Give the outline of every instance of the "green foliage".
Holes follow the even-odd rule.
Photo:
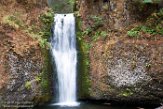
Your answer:
[[[83,47],[82,45],[83,52],[84,50],[86,54],[88,54],[91,47],[91,44],[86,42],[83,42]]]
[[[153,29],[150,28],[146,26],[142,26],[140,27],[141,29],[140,30],[146,33],[153,34],[157,34],[157,32]]]
[[[106,38],[108,34],[106,31],[101,31],[101,37]]]
[[[54,19],[52,19],[53,15],[52,13],[48,12],[46,13],[45,13],[41,15],[39,16],[41,17],[39,17],[44,24],[47,25],[50,23],[52,23],[50,22]]]
[[[68,3],[72,5],[75,3],[75,0],[69,0]]]
[[[99,16],[93,15],[89,17],[94,20],[96,22],[97,22],[101,23],[103,19]]]
[[[79,32],[81,32],[81,35],[79,35],[80,37],[79,37],[81,41],[81,38],[85,37],[83,36],[89,36],[87,35],[91,36],[94,32],[95,31],[102,25],[103,25],[102,19],[103,20],[100,16],[95,16],[92,15],[88,17],[93,21],[93,25],[91,25],[84,30]],[[97,40],[95,39],[98,38],[99,34],[100,36],[101,34],[102,33],[102,36],[105,36],[105,32],[101,32],[96,32],[94,35],[93,40]],[[80,23],[79,25],[81,25]]]
[[[27,33],[34,33],[35,31],[33,30],[36,30],[37,26],[33,25],[30,26],[29,25],[25,31]]]
[[[151,0],[143,0],[143,3],[153,3],[153,1]]]
[[[88,27],[90,28],[88,28],[82,32],[82,36],[88,35],[92,32],[92,28]]]
[[[140,29],[138,28],[134,28],[130,30],[127,32],[127,35],[130,37],[138,37]]]
[[[105,39],[107,35],[107,32],[105,31],[98,31],[94,33],[96,34],[92,37],[93,41],[97,41],[100,37],[101,38]]]
[[[39,32],[39,35],[41,35],[41,37],[45,38],[49,38],[51,34],[50,30],[53,22],[54,20],[54,14],[52,10],[48,10],[48,11],[40,15],[39,19],[40,19],[43,24],[42,27],[42,31]]]
[[[48,41],[48,39],[51,35],[51,30],[50,32],[51,26],[52,24],[54,19],[53,12],[50,10],[40,15],[40,17],[39,17],[42,23],[43,23],[41,28],[39,32],[35,33],[34,30],[35,30],[35,26],[31,25],[33,26],[28,27],[28,29],[26,30],[26,34],[27,33],[34,38],[36,38],[39,42],[40,47],[44,49],[44,48],[49,49],[50,45]]]
[[[127,32],[127,35],[130,37],[138,37],[142,35],[140,34],[141,32],[146,33],[153,35],[158,35],[156,34],[160,35],[163,35],[163,29],[159,26],[154,27],[156,28],[151,28],[147,26],[143,25],[144,26],[140,26],[133,28]]]
[[[40,15],[40,18],[39,16],[41,23],[42,21],[42,26],[40,28],[35,26],[36,25],[30,25],[32,26],[26,25],[25,24],[20,18],[19,18],[21,14],[19,13],[15,13],[12,15],[8,15],[3,18],[2,23],[7,24],[17,29],[21,27],[22,30],[26,33],[33,38],[37,39],[39,42],[39,44],[41,48],[45,48],[48,49],[50,45],[51,44],[49,44],[47,39],[51,36],[51,31],[50,31],[52,23],[53,23],[53,18],[54,20],[53,16],[54,18],[53,12],[52,10],[48,10],[48,11]],[[37,30],[39,31],[36,31]]]
[[[93,38],[93,41],[95,41],[99,38],[100,34],[100,32],[98,30],[92,38]]]
[[[94,15],[89,16],[89,19],[93,21],[93,25],[88,26],[85,30],[81,31],[80,29],[80,32],[76,33],[80,35],[77,36],[81,36],[77,38],[80,40],[86,36],[87,36],[91,37],[91,38],[94,42],[95,41],[100,38],[100,35],[103,39],[104,38],[108,35],[107,34],[105,31],[101,31],[93,32],[96,31],[102,24],[103,26],[103,22],[102,19],[103,21],[102,17],[98,16],[92,16]],[[82,26],[81,25],[81,21],[77,23],[79,24],[78,25]],[[90,36],[94,36],[92,37]]]
[[[29,81],[28,80],[25,84],[25,88],[29,89],[27,90],[31,89],[31,82]]]
[[[43,89],[43,90],[47,92],[49,88],[49,84],[50,86],[49,81],[48,79],[43,79],[41,82],[41,86]]]
[[[50,44],[47,40],[47,39],[40,38],[39,40],[39,44],[41,48],[48,48],[46,49],[50,48]]]
[[[8,24],[9,25],[15,28],[19,28],[24,26],[24,24],[22,20],[20,20],[18,15],[16,14],[14,15],[8,15],[3,18],[2,23]]]
[[[51,35],[51,31],[50,31],[52,24],[54,20],[54,14],[52,10],[48,10],[48,11],[40,15],[39,19],[40,19],[43,24],[42,23],[42,27],[40,31],[37,35],[38,37],[37,36],[39,43],[39,44],[41,48],[46,48],[47,50],[50,46],[49,41],[48,43],[48,39]]]
[[[39,17],[42,23],[46,26],[52,25],[50,24],[53,22],[54,18],[53,19],[54,15],[54,14],[52,10],[48,10],[48,11],[40,15],[40,17]]]
[[[41,80],[41,75],[39,75],[35,77],[35,80],[38,82],[42,81]]]
[[[80,17],[81,16],[79,12],[80,11],[75,11],[74,14],[76,17]]]
[[[42,49],[42,54],[44,58],[43,57],[44,61],[43,59],[44,62],[42,70],[39,75],[38,77],[40,81],[39,81],[41,85],[42,93],[43,93],[45,94],[43,95],[48,94],[50,97],[51,91],[50,87],[52,86],[50,81],[52,80],[51,71],[52,73],[51,59],[51,55],[50,57],[49,50],[47,49]]]
[[[104,37],[106,36],[106,32],[102,31],[102,32],[97,31],[95,34],[94,31],[96,31],[101,25],[102,27],[103,23],[102,19],[103,21],[102,17],[98,16],[94,16],[93,15],[89,16],[90,20],[94,21],[93,22],[93,25],[91,25],[81,32],[81,37],[88,36],[89,34],[89,36],[93,35],[94,32],[93,40],[95,40],[93,41],[97,40],[100,35]]]
[[[91,26],[95,29],[98,28],[103,25],[103,18],[100,16],[94,16],[96,15],[92,16],[94,15],[90,16],[90,19],[93,20],[94,24],[94,25]]]
[[[146,65],[145,65],[148,70],[151,66],[151,64],[150,63],[146,63]]]
[[[121,92],[120,95],[121,96],[127,97],[133,95],[134,94],[131,89],[127,88]]]
[[[89,15],[89,19],[93,21],[93,25],[91,25],[88,27],[83,31],[82,30],[82,35],[83,37],[87,35],[89,35],[94,31],[96,31],[99,27],[103,25],[103,20],[102,22],[103,19],[99,16],[95,16],[91,15],[90,17]]]
[[[156,32],[159,34],[163,35],[163,27],[162,29],[163,25],[163,8],[161,9],[157,12],[154,13],[150,16],[149,17],[146,22],[147,22],[146,25],[150,28],[151,28]]]
[[[155,29],[156,32],[162,35],[163,35],[163,26],[161,25],[157,25]]]
[[[108,10],[109,9],[109,5],[107,4],[105,4],[101,7],[105,10]]]

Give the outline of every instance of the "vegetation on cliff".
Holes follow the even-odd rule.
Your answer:
[[[60,4],[56,4],[51,1],[51,7],[54,7],[53,11],[47,7],[47,1],[33,0],[0,0],[0,10],[1,14],[0,19],[0,46],[0,93],[0,101],[4,100],[4,104],[8,101],[15,101],[14,97],[23,102],[24,99],[31,101],[40,102],[48,101],[51,96],[51,85],[52,87],[51,78],[52,80],[49,50],[50,45],[49,42],[49,37],[52,35],[50,30],[54,19],[53,12],[73,12],[73,8],[77,8],[75,12],[77,19],[77,34],[79,63],[79,94],[80,98],[85,98],[102,99],[119,101],[122,100],[127,101],[131,100],[136,101],[140,100],[145,101],[163,102],[163,85],[163,71],[162,67],[163,55],[163,15],[162,0],[134,0],[136,1],[128,0],[78,0],[63,0]],[[25,98],[16,96],[24,92],[26,92]],[[65,5],[70,8],[66,9]],[[13,95],[12,92],[16,92]]]
[[[0,47],[1,53],[0,51],[1,56],[0,75],[6,75],[6,77],[2,79],[3,82],[0,81],[0,89],[1,95],[0,99],[1,103],[0,105],[5,105],[11,101],[17,102],[21,105],[27,105],[22,102],[29,102],[33,104],[27,104],[28,105],[32,105],[35,103],[41,103],[51,99],[52,90],[51,92],[52,86],[51,77],[52,77],[50,60],[49,51],[49,45],[48,40],[51,33],[50,29],[53,22],[53,12],[47,6],[47,1],[27,0],[22,1],[20,0],[0,0],[0,9],[1,13],[0,20],[1,20],[0,27],[1,28],[0,33],[1,42],[2,46]],[[24,94],[25,98],[22,98],[22,94]],[[16,105],[15,103],[10,105]]]
[[[77,36],[80,42],[86,42],[88,44],[82,43],[81,47],[88,46],[89,49],[85,49],[85,53],[89,54],[88,58],[86,58],[89,63],[89,69],[87,73],[89,80],[89,87],[86,89],[89,90],[89,98],[99,99],[127,101],[130,100],[139,102],[139,100],[146,101],[151,101],[159,103],[162,101],[161,94],[162,87],[160,83],[162,79],[157,77],[163,75],[160,61],[155,60],[161,60],[162,54],[162,30],[163,25],[161,1],[147,1],[149,0],[139,1],[120,0],[116,1],[112,0],[108,1],[85,1],[87,0],[82,1],[78,0],[77,8],[80,9],[76,11],[77,16],[81,18],[81,33]],[[158,57],[153,53],[157,51]],[[149,93],[154,93],[149,97]],[[153,84],[153,88],[149,87]],[[149,49],[152,49],[151,53]],[[161,90],[157,90],[158,87]],[[146,91],[148,90],[153,92]]]

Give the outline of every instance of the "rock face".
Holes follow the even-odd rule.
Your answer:
[[[125,101],[137,103],[140,103],[141,101],[159,104],[159,103],[163,102],[163,84],[162,86],[163,80],[163,57],[163,38],[160,36],[151,36],[144,33],[143,38],[129,38],[126,34],[129,28],[133,27],[146,20],[153,11],[158,9],[158,4],[141,4],[140,2],[129,0],[88,0],[82,0],[78,2],[78,6],[81,19],[83,20],[82,25],[82,31],[86,32],[88,31],[87,27],[92,29],[85,37],[86,42],[91,43],[91,47],[89,53],[90,65],[89,76],[90,80],[89,97],[86,98],[101,100],[120,101],[118,102]],[[91,38],[103,34],[97,34],[97,31],[107,31],[107,37],[103,39],[101,38],[97,39],[96,41],[92,41]],[[102,18],[102,26],[95,28],[94,27],[95,22],[90,18],[93,14],[94,18]],[[149,36],[153,38],[146,38]],[[148,11],[144,12],[147,8]]]
[[[43,77],[49,77],[46,75],[50,75],[44,70],[48,67],[45,63],[46,58],[42,51],[46,51],[39,46],[39,42],[35,39],[30,36],[30,32],[28,30],[32,23],[34,27],[34,25],[39,25],[38,15],[46,8],[46,1],[40,5],[40,2],[34,1],[30,1],[26,0],[22,1],[18,0],[8,0],[4,1],[2,0],[0,3],[1,16],[0,19],[2,21],[0,25],[0,108],[5,107],[30,107],[35,105],[41,103],[48,101],[50,98],[51,91],[50,91],[49,87],[45,87],[50,85],[50,83],[45,83],[48,81],[44,81]],[[30,8],[32,12],[31,11],[30,13],[28,9],[25,8]],[[25,5],[27,7],[21,7]],[[9,19],[9,18],[13,18],[14,19]],[[44,76],[43,74],[44,71]],[[50,77],[49,80],[50,82]]]
[[[64,13],[62,14],[69,13],[73,13],[74,8],[75,0],[61,0],[63,1],[59,0],[48,0],[48,4],[53,8],[56,13]]]
[[[147,17],[157,8],[159,4],[141,4],[142,1],[140,0],[135,1],[129,0],[92,0],[88,1],[84,0],[79,0],[78,3],[79,12],[83,21],[83,27],[84,29],[90,25],[91,25],[91,21],[89,21],[89,16],[93,15],[97,16],[101,16],[103,17],[104,27],[106,28],[115,29],[119,30],[122,29],[130,24],[132,24],[138,20],[142,21],[143,20]],[[146,11],[147,9],[149,11]],[[146,12],[144,13],[145,10]]]
[[[162,101],[163,94],[162,93],[163,89],[162,82],[163,82],[162,75],[163,77],[162,68],[162,61],[163,50],[162,52],[163,46],[163,41],[159,44],[158,41],[152,41],[152,45],[150,41],[143,41],[133,40],[123,39],[125,40],[117,41],[113,42],[109,41],[104,45],[101,44],[91,50],[91,57],[90,55],[91,61],[91,78],[91,87],[90,91],[91,97],[95,98],[96,99],[105,99],[119,101],[123,100],[126,101],[130,101],[130,100],[134,102],[145,101],[143,102],[153,101],[153,103],[161,103]],[[101,50],[97,52],[97,48],[98,50],[100,46]],[[92,54],[96,54],[93,57]],[[97,57],[100,56],[100,58]]]
[[[4,69],[5,69],[5,72],[2,72],[1,70],[1,74],[3,77],[3,73],[5,73],[6,76],[4,78],[0,78],[5,82],[1,85],[1,99],[2,105],[6,105],[11,106],[9,105],[14,105],[17,103],[24,104],[22,103],[27,102],[34,103],[30,101],[33,101],[34,97],[41,96],[41,90],[39,85],[39,81],[32,81],[36,79],[36,78],[40,73],[43,67],[43,61],[41,58],[41,52],[37,43],[31,40],[33,39],[27,38],[22,34],[19,36],[22,38],[18,39],[17,39],[16,35],[12,36],[8,36],[4,34],[0,36],[3,37],[5,37],[2,42],[1,40],[2,47],[8,48],[5,54],[4,53],[5,61],[3,58],[4,62],[0,64],[2,64]],[[27,86],[26,86],[28,82],[32,82],[33,83],[29,84],[29,90]],[[14,43],[11,41],[16,41],[14,40],[19,40],[19,42]],[[15,34],[10,31],[9,33],[12,35]],[[11,37],[14,38],[10,40],[7,38]],[[4,42],[7,41],[4,39],[8,39],[8,42]],[[18,52],[15,50],[13,49],[17,49],[19,51]],[[8,47],[11,47],[10,50]],[[3,43],[7,43],[6,45]],[[4,30],[5,32],[7,31],[5,30]],[[28,44],[31,43],[31,45]],[[3,79],[6,78],[6,80]]]

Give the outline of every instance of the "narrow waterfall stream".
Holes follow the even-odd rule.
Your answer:
[[[59,99],[57,104],[59,105],[66,106],[75,106],[79,104],[76,101],[76,81],[77,57],[76,44],[75,25],[75,18],[73,14],[55,14],[54,29],[52,40],[51,42],[52,46],[52,55],[54,59],[57,72],[58,84]]]

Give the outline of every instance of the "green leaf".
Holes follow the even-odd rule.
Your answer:
[[[143,0],[143,3],[153,3],[153,1],[151,0]]]

